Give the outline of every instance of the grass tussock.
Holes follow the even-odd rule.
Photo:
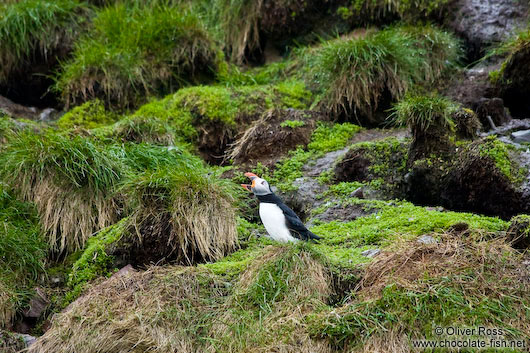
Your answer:
[[[0,172],[0,178],[14,189],[22,199],[31,202],[36,205],[43,231],[51,248],[55,252],[74,251],[83,247],[87,239],[96,231],[115,222],[118,207],[111,193],[123,172],[122,167],[115,155],[85,138],[64,136],[51,132],[40,134],[21,132],[6,145],[0,157],[1,163],[4,167]]]
[[[306,49],[300,53],[305,64],[307,73],[312,81],[320,86],[323,95],[321,103],[328,107],[335,115],[344,113],[355,116],[358,120],[373,124],[377,121],[374,114],[381,104],[385,105],[402,97],[413,84],[428,84],[439,78],[447,67],[459,58],[459,46],[457,40],[448,33],[431,26],[421,27],[397,27],[370,33],[361,38],[338,39],[324,43],[320,48]]]
[[[415,241],[401,242],[383,253],[367,266],[356,293],[349,302],[332,312],[312,317],[315,336],[329,338],[333,344],[340,347],[360,348],[366,341],[375,344],[383,337],[393,336],[397,352],[401,351],[403,335],[408,338],[433,338],[435,326],[463,325],[469,327],[485,326],[504,328],[507,337],[522,339],[530,337],[530,327],[526,318],[529,298],[524,294],[529,290],[528,271],[521,263],[521,256],[501,238],[485,241],[481,241],[470,236],[464,237],[458,231],[438,235],[441,242],[433,244],[425,244]]]
[[[81,103],[94,98],[99,98],[109,105],[121,107],[129,107],[145,100],[145,95],[170,92],[189,82],[195,81],[216,71],[217,59],[217,51],[211,38],[198,17],[186,7],[160,1],[145,3],[139,2],[128,5],[118,3],[100,10],[94,19],[91,31],[76,43],[72,59],[62,64],[55,88],[60,93],[67,106]]]
[[[76,0],[57,0],[53,1],[45,0],[21,0],[8,4],[0,5],[0,84],[6,84],[13,73],[24,70],[37,60],[54,61],[57,54],[63,55],[70,50],[74,41],[82,30],[90,9],[85,4]]]
[[[233,186],[213,175],[209,175],[206,170],[199,168],[184,168],[176,169],[163,167],[155,170],[149,170],[130,179],[123,187],[124,192],[131,196],[133,213],[130,219],[131,231],[138,236],[136,242],[145,249],[153,248],[154,252],[187,264],[199,261],[215,261],[234,249],[237,243],[237,235],[234,203],[236,199],[237,193]]]
[[[175,144],[177,140],[177,133],[173,127],[168,122],[143,116],[136,115],[121,120],[114,125],[112,129],[111,135],[115,138],[121,141],[140,143],[146,143],[169,146]]]
[[[331,292],[329,272],[319,256],[307,248],[292,245],[288,246],[269,246],[261,249],[251,265],[241,269],[240,279],[212,273],[207,267],[153,267],[144,272],[133,272],[120,277],[110,279],[89,289],[82,298],[72,304],[69,310],[56,316],[50,328],[28,352],[58,353],[75,351],[79,353],[128,351],[177,352],[220,352],[262,351],[295,352],[300,351],[331,352],[329,344],[324,341],[312,340],[308,335],[303,318],[309,312],[320,306]]]

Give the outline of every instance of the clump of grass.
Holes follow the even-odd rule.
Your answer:
[[[378,122],[374,114],[383,100],[383,93],[388,92],[391,100],[397,100],[403,96],[413,84],[427,84],[439,78],[448,64],[458,59],[459,48],[457,40],[449,34],[429,25],[422,27],[397,27],[367,34],[364,38],[338,39],[323,43],[320,48],[310,49],[301,52],[302,59],[305,63],[307,72],[311,80],[318,84],[323,92],[322,103],[336,115],[345,113],[356,117],[357,121],[373,124]]]
[[[17,201],[11,194],[6,191],[5,187],[0,182],[0,327],[9,327],[15,315],[27,302],[30,298],[32,293],[32,287],[44,269],[47,247],[41,236],[36,212],[31,205]]]
[[[459,106],[455,103],[446,98],[436,95],[410,95],[395,105],[391,117],[396,124],[401,125],[406,125],[410,128],[413,138],[409,151],[408,165],[412,165],[414,161],[430,156],[434,154],[438,155],[450,151],[452,144],[450,136],[455,131],[455,123],[453,117],[459,110]]]
[[[23,200],[35,203],[43,230],[51,249],[57,253],[74,251],[83,247],[87,239],[97,230],[115,222],[117,209],[112,193],[114,187],[120,179],[123,172],[123,166],[117,158],[107,150],[82,137],[67,137],[50,131],[40,134],[23,131],[9,141],[0,155],[0,163],[4,166],[0,172],[0,178],[14,189]]]
[[[237,233],[234,203],[237,192],[233,186],[213,175],[208,175],[206,170],[199,168],[181,168],[176,170],[168,167],[155,170],[149,170],[132,178],[124,184],[123,189],[131,198],[133,212],[130,218],[130,231],[138,235],[136,242],[145,247],[154,247],[167,257],[186,264],[204,261],[217,260],[235,248],[237,241]]]
[[[101,101],[97,99],[87,102],[69,111],[60,118],[57,122],[57,126],[62,129],[82,128],[91,129],[111,124],[116,121],[116,116],[112,113],[107,111]]]
[[[519,184],[523,181],[528,171],[520,167],[511,154],[515,153],[515,148],[511,145],[506,144],[499,140],[496,136],[492,135],[483,140],[482,142],[475,146],[476,151],[480,157],[485,157],[491,159],[494,163],[497,169],[509,180],[514,183]]]
[[[67,105],[78,104],[94,98],[100,98],[108,105],[123,107],[130,107],[145,99],[146,95],[173,91],[188,82],[199,80],[201,75],[211,75],[216,71],[217,49],[198,17],[187,7],[159,1],[142,4],[140,2],[129,5],[118,3],[100,10],[94,19],[91,31],[77,42],[71,59],[63,63],[55,87]]]
[[[53,1],[45,0],[22,0],[0,6],[0,84],[7,83],[12,74],[28,68],[37,60],[42,60],[46,62],[53,62],[56,56],[69,51],[74,41],[82,31],[90,11],[86,4],[75,0],[57,0]]]
[[[169,123],[155,118],[151,118],[139,115],[135,115],[121,120],[114,125],[112,129],[111,135],[118,140],[140,143],[148,143],[160,145],[175,145],[177,133]]]

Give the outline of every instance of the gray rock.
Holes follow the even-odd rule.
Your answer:
[[[511,137],[515,143],[530,143],[530,129],[528,130],[524,130],[516,131],[511,133]]]
[[[431,236],[427,235],[423,235],[417,239],[417,242],[422,243],[427,245],[430,244],[436,244],[438,241],[434,238]]]
[[[364,192],[362,187],[358,187],[354,192],[352,192],[350,196],[353,197],[363,199],[364,197]]]
[[[372,258],[380,254],[380,249],[370,249],[362,252],[361,255],[367,257]]]
[[[30,347],[32,344],[36,342],[37,338],[28,334],[21,334],[20,336],[24,342],[24,344],[27,346],[25,347]]]
[[[39,318],[49,304],[49,300],[47,298],[45,294],[38,286],[35,290],[35,295],[31,298],[28,309],[24,313],[25,318]]]

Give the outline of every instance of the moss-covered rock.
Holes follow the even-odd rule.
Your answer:
[[[510,222],[510,226],[507,234],[509,239],[511,243],[514,248],[524,250],[530,247],[530,215],[519,215],[512,218]]]
[[[233,87],[219,86],[200,86],[185,88],[159,101],[155,101],[141,107],[134,115],[161,120],[169,123],[175,131],[177,139],[193,144],[204,159],[213,163],[222,163],[229,144],[233,143],[237,134],[241,133],[270,109],[307,109],[311,102],[312,94],[301,81],[289,81],[271,85],[254,85]]]
[[[57,122],[57,126],[61,129],[69,129],[78,128],[91,129],[109,125],[115,122],[117,118],[115,114],[106,110],[104,105],[100,100],[97,99],[87,102],[79,106],[72,109],[62,116]]]
[[[444,176],[441,197],[442,203],[452,209],[472,211],[509,218],[528,209],[527,201],[519,187],[528,171],[519,165],[515,157],[517,153],[514,147],[503,143],[494,136],[489,137],[472,143],[459,151],[459,156]]]

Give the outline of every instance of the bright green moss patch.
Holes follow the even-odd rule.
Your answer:
[[[98,11],[89,33],[78,41],[71,59],[62,64],[55,87],[67,105],[78,104],[94,98],[100,98],[108,105],[123,107],[133,106],[145,99],[146,95],[171,92],[187,82],[201,82],[201,76],[212,76],[216,70],[217,50],[212,40],[197,15],[184,5],[176,5],[169,2],[155,1],[144,3],[138,2],[131,4],[120,3]]]
[[[337,11],[342,18],[346,20],[350,19],[355,23],[359,22],[364,23],[368,23],[396,16],[402,20],[411,22],[419,20],[424,20],[433,17],[438,17],[448,10],[448,5],[451,5],[451,0],[421,0],[417,1],[403,0],[352,0],[348,6],[339,7]]]
[[[497,232],[507,230],[508,223],[497,218],[480,216],[468,213],[431,211],[404,201],[395,202],[372,201],[348,198],[340,204],[345,208],[350,204],[361,205],[366,209],[376,208],[377,212],[350,222],[333,221],[325,223],[316,219],[312,220],[315,225],[310,231],[324,238],[315,246],[325,249],[324,253],[339,260],[348,260],[341,255],[350,248],[353,254],[360,254],[359,249],[366,246],[386,246],[391,244],[399,238],[409,238],[433,232],[441,232],[448,229],[454,224],[463,222],[467,223],[472,231],[483,232]],[[339,254],[334,256],[335,251]]]
[[[89,11],[85,3],[75,0],[21,0],[0,6],[0,63],[0,83],[5,84],[13,73],[28,68],[37,58],[46,62],[62,49],[69,48],[82,30]]]
[[[113,261],[113,257],[107,253],[110,246],[120,240],[123,235],[125,228],[126,218],[119,222],[102,230],[97,234],[89,239],[86,247],[79,259],[74,263],[68,279],[68,286],[70,290],[66,295],[64,299],[66,305],[76,299],[82,292],[90,281],[102,276],[106,277],[110,276],[114,272],[112,267]]]
[[[178,92],[163,99],[146,104],[136,111],[133,116],[141,116],[147,119],[157,119],[167,123],[174,129],[177,139],[196,145],[205,128],[214,128],[219,138],[206,148],[219,148],[227,136],[231,136],[238,131],[242,130],[269,109],[307,109],[312,99],[311,93],[302,81],[290,81],[272,85],[255,85],[234,87],[226,86],[197,86],[180,89]]]
[[[57,122],[58,127],[62,129],[68,129],[80,127],[87,129],[91,129],[111,124],[115,122],[117,118],[115,114],[106,110],[103,104],[100,100],[96,99],[85,103],[80,106],[74,108],[62,116]]]
[[[292,129],[294,129],[298,127],[301,127],[305,125],[305,123],[304,121],[296,120],[285,120],[287,121],[283,121],[280,125],[282,127],[288,127]]]

